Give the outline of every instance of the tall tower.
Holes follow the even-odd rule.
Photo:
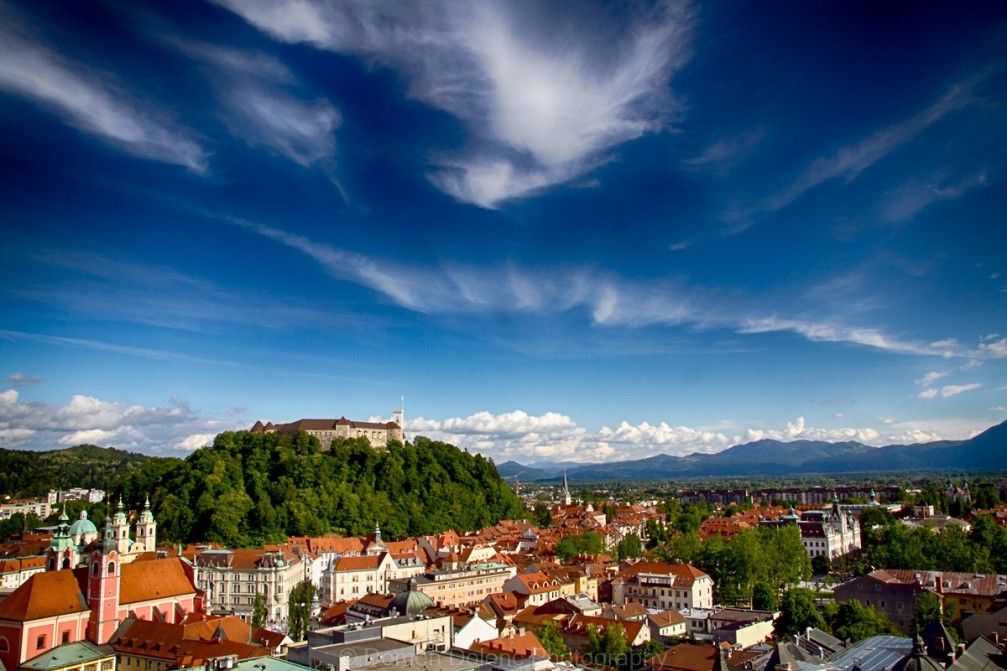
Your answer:
[[[404,415],[404,396],[401,396],[400,403],[400,408],[392,411],[392,421],[400,427],[401,431],[401,439],[403,443],[406,441]]]
[[[136,542],[140,544],[143,548],[144,552],[154,552],[156,547],[156,523],[150,508],[149,496],[145,502],[144,509],[140,516],[136,526]]]
[[[114,536],[117,546],[117,550],[120,555],[128,552],[130,544],[129,533],[129,527],[127,517],[125,513],[122,497],[120,496],[117,512],[115,514],[112,521],[112,527],[114,532]]]
[[[568,481],[566,471],[564,471],[563,482],[563,496],[564,504],[568,506],[572,505],[572,498],[568,486]]]
[[[86,630],[86,638],[99,645],[107,643],[112,637],[118,626],[118,612],[120,588],[120,576],[121,566],[115,533],[110,519],[106,517],[104,535],[101,545],[91,553],[88,568],[88,578],[87,601],[90,612]]]

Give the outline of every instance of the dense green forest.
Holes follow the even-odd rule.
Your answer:
[[[45,496],[49,489],[64,489],[73,487],[107,489],[113,480],[138,470],[150,457],[114,448],[103,448],[92,445],[80,445],[67,449],[41,452],[35,452],[0,449],[0,493],[16,498]]]
[[[506,518],[524,517],[526,511],[518,498],[499,476],[493,462],[450,445],[420,437],[410,444],[392,443],[387,450],[373,450],[365,439],[333,441],[332,450],[321,452],[318,440],[302,432],[297,436],[229,431],[217,436],[212,446],[197,450],[185,459],[151,459],[114,482],[112,492],[122,493],[129,508],[138,509],[149,492],[161,541],[216,541],[232,548],[286,540],[289,535],[368,534],[378,522],[387,537],[428,534],[450,529],[473,530]]]

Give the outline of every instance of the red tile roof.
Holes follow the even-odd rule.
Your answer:
[[[73,573],[69,571],[53,571],[35,574],[0,603],[0,620],[28,621],[53,616],[84,612],[89,609]]]

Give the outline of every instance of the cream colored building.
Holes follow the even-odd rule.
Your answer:
[[[424,593],[440,607],[457,607],[473,605],[482,601],[487,595],[502,591],[505,583],[516,574],[516,570],[501,563],[474,564],[465,568],[449,570],[429,570],[423,574],[409,579],[389,580],[389,590],[394,593],[403,592],[411,587]]]
[[[652,609],[708,609],[713,607],[713,582],[711,577],[690,564],[641,561],[622,571],[612,583],[613,603],[620,605],[633,602],[638,603]]]
[[[287,616],[288,596],[295,586],[306,579],[305,565],[299,557],[283,550],[266,551],[261,549],[241,550],[207,549],[197,553],[194,562],[196,569],[196,586],[206,592],[205,610],[212,613],[232,613],[246,619],[251,618],[257,593],[263,596],[269,618],[275,621],[284,620]]]

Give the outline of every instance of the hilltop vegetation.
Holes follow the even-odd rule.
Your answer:
[[[16,497],[44,497],[48,490],[75,487],[107,489],[113,480],[135,472],[151,458],[146,456],[113,448],[103,448],[92,445],[81,445],[67,449],[41,452],[34,452],[0,449],[0,493]]]
[[[420,437],[411,444],[392,443],[385,451],[376,451],[363,439],[335,440],[332,449],[322,453],[318,440],[302,432],[295,436],[230,431],[217,436],[212,446],[198,450],[185,459],[149,459],[142,468],[121,478],[114,491],[122,491],[127,502],[135,509],[150,492],[160,539],[175,541],[214,541],[235,548],[285,540],[289,535],[322,535],[331,532],[358,536],[368,534],[378,522],[388,537],[436,533],[448,529],[473,530],[506,518],[522,517],[526,513],[521,502],[499,476],[493,462],[450,445]]]

